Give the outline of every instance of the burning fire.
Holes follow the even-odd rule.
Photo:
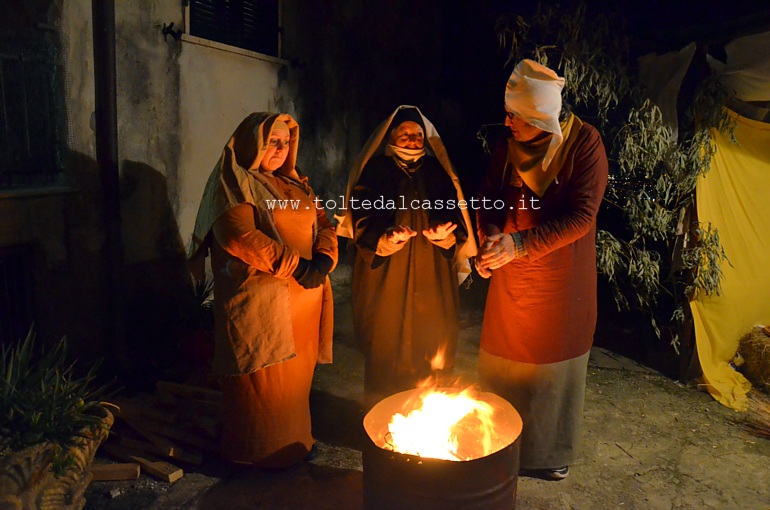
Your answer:
[[[442,344],[439,348],[433,358],[430,360],[431,368],[434,372],[444,369],[446,354],[446,344]]]
[[[389,445],[396,452],[432,458],[459,461],[482,457],[491,453],[494,424],[492,419],[493,407],[488,403],[473,397],[471,390],[467,389],[460,392],[452,392],[429,389],[420,394],[416,408],[406,414],[396,413],[388,425]]]

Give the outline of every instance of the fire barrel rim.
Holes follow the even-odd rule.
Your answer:
[[[507,421],[507,427],[511,432],[510,443],[484,457],[459,461],[427,458],[392,451],[377,445],[377,438],[383,434],[382,427],[387,427],[386,417],[399,411],[404,403],[425,391],[418,388],[393,395],[377,403],[364,418],[364,426],[368,440],[363,449],[364,508],[368,510],[455,509],[460,510],[515,509],[519,464],[521,419],[517,411],[507,401],[492,393],[479,393],[476,398],[493,404],[497,412],[504,413],[500,419]],[[451,388],[436,388],[436,390],[457,391]]]

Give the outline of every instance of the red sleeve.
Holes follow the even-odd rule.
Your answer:
[[[527,255],[530,260],[535,260],[569,244],[586,235],[593,227],[606,188],[608,175],[608,165],[605,149],[598,131],[590,125],[584,125],[586,136],[576,142],[573,172],[569,182],[569,190],[566,198],[567,206],[563,213],[538,226],[521,232]]]

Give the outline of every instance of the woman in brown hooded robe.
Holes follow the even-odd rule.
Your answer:
[[[265,467],[286,467],[304,458],[314,445],[311,429],[309,396],[315,363],[331,363],[332,301],[328,276],[337,261],[336,236],[324,210],[316,207],[313,191],[295,165],[300,128],[288,114],[253,113],[242,121],[224,148],[222,155],[208,180],[198,214],[190,254],[193,261],[201,262],[210,250],[214,280],[215,346],[214,369],[221,377],[223,397],[222,453],[228,460]]]
[[[365,395],[368,406],[389,395],[416,387],[419,382],[432,376],[445,376],[452,373],[458,334],[459,285],[470,271],[468,258],[475,255],[476,247],[468,213],[458,181],[439,136],[432,124],[414,106],[400,106],[372,135],[352,168],[348,188],[347,213],[338,229],[338,234],[354,238],[356,254],[352,286],[354,331],[365,355]]]

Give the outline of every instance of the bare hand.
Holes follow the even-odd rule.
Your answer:
[[[481,249],[480,254],[481,254],[490,249],[496,242],[486,240],[491,236],[502,232],[496,225],[492,224],[487,224],[479,233],[479,245],[481,245]]]
[[[492,271],[482,265],[481,256],[488,252],[493,248],[497,241],[489,239],[490,233],[488,232],[485,234],[481,234],[480,239],[480,248],[478,254],[474,259],[474,266],[480,276],[486,279],[490,278],[492,275]],[[499,233],[498,229],[495,230]]]
[[[483,278],[487,279],[492,276],[492,271],[488,269],[481,266],[480,264],[481,262],[480,257],[474,257],[474,265],[478,274]]]
[[[386,231],[386,237],[389,242],[396,244],[400,244],[404,242],[417,235],[417,232],[413,230],[408,226],[398,225],[399,226],[392,227]]]
[[[480,266],[484,269],[493,270],[501,267],[516,258],[516,248],[511,234],[501,234],[487,235],[482,250]]]
[[[426,238],[432,241],[442,241],[446,239],[458,226],[452,222],[448,222],[441,224],[437,225],[429,229],[425,229],[421,232]]]

